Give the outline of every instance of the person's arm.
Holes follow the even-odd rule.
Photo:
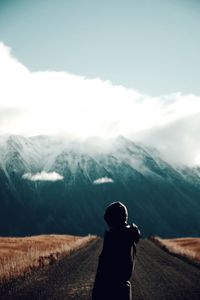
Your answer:
[[[133,235],[134,243],[138,243],[140,239],[141,235],[141,233],[137,226],[138,225],[132,224],[131,227],[132,227],[132,231]]]

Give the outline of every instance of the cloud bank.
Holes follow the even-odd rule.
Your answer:
[[[100,136],[106,138],[123,135],[142,142],[151,144],[163,152],[168,160],[189,164],[200,163],[200,141],[199,137],[200,123],[200,97],[195,95],[183,95],[179,92],[169,95],[163,95],[156,97],[144,94],[136,90],[114,85],[109,81],[103,81],[99,79],[89,79],[64,72],[43,71],[37,72],[31,72],[11,54],[11,50],[1,42],[0,45],[0,134],[20,134],[29,136],[40,134],[52,134],[63,133],[80,138],[86,138],[92,136]]]
[[[93,184],[97,185],[101,184],[110,183],[114,183],[113,179],[106,177],[101,177],[103,178],[99,178],[93,181]]]
[[[53,182],[61,180],[63,180],[64,177],[56,172],[50,172],[48,173],[44,171],[34,174],[28,173],[25,173],[22,177],[22,178],[27,180],[34,181],[49,181]]]

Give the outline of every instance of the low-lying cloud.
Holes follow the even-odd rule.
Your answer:
[[[49,181],[53,182],[61,180],[63,180],[64,177],[56,172],[50,172],[48,173],[44,171],[34,174],[28,173],[25,173],[22,177],[22,178],[27,180],[34,181]]]
[[[114,183],[113,179],[106,177],[101,177],[103,178],[99,178],[93,181],[93,184],[97,185],[101,184],[110,183]]]
[[[45,71],[31,72],[11,54],[11,50],[2,43],[0,45],[0,116],[0,134],[20,134],[29,136],[40,134],[53,134],[62,133],[79,138],[85,138],[93,136],[108,138],[120,135],[124,135],[152,145],[165,153],[166,158],[170,161],[193,164],[200,161],[199,155],[200,151],[199,126],[200,120],[198,119],[189,126],[188,120],[192,121],[200,110],[200,97],[192,94],[184,95],[179,92],[173,94],[156,97],[144,94],[136,90],[114,85],[109,81],[104,81],[98,78],[90,79],[64,72]],[[174,130],[174,124],[182,124]]]

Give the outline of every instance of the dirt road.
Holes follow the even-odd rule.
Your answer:
[[[5,300],[87,300],[91,299],[90,295],[96,269],[98,256],[101,250],[102,242],[100,239],[92,242],[85,248],[71,255],[70,257],[66,257],[51,266],[35,271],[24,278],[16,280],[0,287],[0,299]],[[132,279],[133,291],[133,300],[180,300],[195,300],[200,299],[200,269],[166,253],[148,240],[142,240],[138,246],[138,250],[134,275]]]

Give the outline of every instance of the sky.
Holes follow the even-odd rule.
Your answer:
[[[200,93],[200,87],[198,79],[200,75],[200,62],[199,58],[200,48],[200,39],[199,35],[200,21],[199,15],[200,11],[200,0],[100,0],[36,0],[32,1],[22,0],[0,0],[0,39],[13,50],[14,55],[28,68],[32,71],[50,70],[63,71],[84,76],[88,78],[100,78],[104,80],[110,80],[115,84],[119,84],[129,88],[133,88],[152,95],[168,94],[176,92],[189,93]]]
[[[0,134],[10,133],[28,135],[65,133],[78,137],[100,136],[110,137],[122,134],[133,139],[155,146],[171,161],[192,164],[200,163],[200,144],[199,140],[200,124],[200,61],[199,56],[200,50],[199,19],[200,1],[170,0],[113,1],[39,0],[32,1],[18,0],[0,0]]]

